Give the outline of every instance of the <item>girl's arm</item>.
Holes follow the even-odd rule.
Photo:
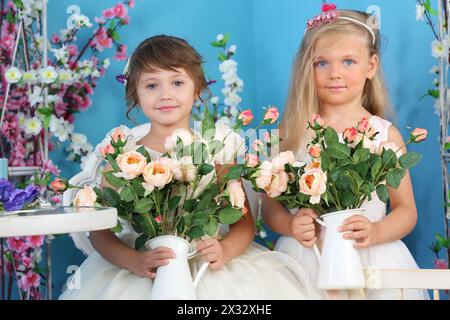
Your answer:
[[[264,194],[262,200],[261,211],[263,218],[264,222],[269,228],[275,232],[285,236],[293,236],[293,232],[291,228],[292,220],[294,216],[287,211],[278,201],[271,198]]]
[[[375,224],[376,231],[374,242],[377,243],[383,243],[390,242],[401,239],[410,233],[414,228],[417,222],[417,212],[409,170],[407,170],[406,173],[399,186],[396,190],[390,187],[388,187],[392,211],[383,219]],[[395,143],[399,147],[405,144],[400,133],[395,127],[391,126],[389,130],[389,136],[388,140]],[[405,153],[407,148],[402,148]]]

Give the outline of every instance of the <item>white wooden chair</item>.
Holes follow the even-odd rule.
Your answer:
[[[94,151],[89,158],[84,169],[69,180],[70,184],[79,186],[86,185],[100,185],[102,177],[102,173],[105,163],[100,153],[100,147],[109,141],[109,137],[115,129],[112,129],[96,147]],[[75,246],[83,252],[87,256],[94,252],[95,250],[91,244],[87,233],[81,232],[83,233],[74,233],[70,234],[74,242]],[[256,223],[259,207],[257,193],[253,190],[250,182],[244,179],[243,183],[243,187],[247,195],[253,217]],[[147,134],[150,129],[150,123],[131,128],[131,133],[136,140],[138,141]],[[62,204],[65,206],[70,206],[75,196],[77,189],[69,189],[64,194]]]
[[[450,270],[426,269],[382,269],[375,267],[369,267],[364,270],[366,281],[366,289],[398,289],[399,299],[404,299],[404,289],[428,289],[433,291],[432,299],[436,300],[440,300],[440,290],[450,290]]]

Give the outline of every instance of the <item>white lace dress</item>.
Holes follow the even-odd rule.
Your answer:
[[[255,243],[251,243],[244,253],[228,262],[225,266],[216,271],[207,270],[203,276],[197,288],[196,292],[198,299],[309,299],[320,298],[320,293],[309,283],[305,272],[292,258],[279,252],[273,252]],[[59,299],[149,299],[152,288],[152,280],[140,277],[125,269],[120,268],[107,261],[97,252],[93,252],[82,264],[78,270],[71,278],[77,279],[79,286],[71,286],[63,292]],[[134,240],[139,236],[128,223],[124,223],[124,228],[118,236],[127,246],[134,247]],[[195,261],[191,261],[191,272],[194,277],[203,261],[198,256]],[[220,234],[224,235],[228,230],[227,226],[221,226]],[[160,155],[154,151],[150,150],[152,158]]]
[[[405,269],[417,269],[418,267],[414,259],[405,244],[400,240],[392,242],[377,245],[364,249],[359,249],[360,254],[363,266],[376,266],[382,268]],[[278,240],[275,247],[276,251],[282,252],[287,254],[300,264],[307,273],[312,284],[316,287],[319,265],[318,260],[313,249],[304,247],[292,237],[281,236]],[[386,204],[381,201],[374,191],[371,201],[366,201],[362,207],[366,208],[365,215],[370,221],[375,222],[383,219],[386,215]],[[381,132],[374,140],[377,148],[383,141],[387,141],[388,137],[388,130],[392,123],[377,116],[372,116],[369,121],[376,131]],[[380,290],[365,290],[365,299],[399,299],[399,294],[398,290],[392,289],[384,289]],[[423,290],[404,290],[404,299],[429,299],[427,291]],[[345,292],[341,292],[340,298],[344,298],[361,297],[356,292],[349,291]],[[300,160],[306,160],[307,158],[305,154],[298,156]],[[291,210],[292,214],[298,210]]]

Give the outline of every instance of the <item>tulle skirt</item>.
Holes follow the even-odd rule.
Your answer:
[[[215,271],[207,270],[200,281],[196,292],[198,299],[223,299],[227,300],[250,299],[318,299],[322,297],[321,292],[313,286],[302,267],[291,258],[279,252],[271,251],[253,242],[243,254],[230,261],[220,269]],[[152,288],[152,280],[140,277],[125,269],[120,268],[108,262],[95,251],[86,259],[74,275],[69,278],[67,287],[59,299],[137,299],[142,300],[149,299]],[[191,264],[191,270],[194,277],[202,262],[198,256]]]
[[[361,260],[364,267],[372,266],[381,268],[394,269],[418,269],[417,264],[406,246],[402,241],[398,240],[393,242],[377,245],[364,249],[359,249]],[[292,237],[279,237],[274,250],[287,254],[302,266],[302,270],[306,273],[310,284],[316,287],[318,275],[319,265],[318,260],[313,249],[304,247]],[[393,300],[402,298],[398,289],[382,289],[378,290],[366,290],[362,293],[358,290],[348,290],[340,292],[338,296],[339,299],[358,299],[362,298],[372,300]],[[403,291],[403,299],[412,300],[429,299],[428,291],[424,290],[407,289]],[[321,292],[324,298],[330,297],[325,292]]]

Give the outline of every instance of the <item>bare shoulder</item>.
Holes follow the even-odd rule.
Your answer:
[[[391,125],[388,130],[388,142],[392,142],[399,147],[403,146],[402,147],[403,151],[406,151],[406,147],[403,145],[405,144],[402,136],[399,130],[393,125]]]

